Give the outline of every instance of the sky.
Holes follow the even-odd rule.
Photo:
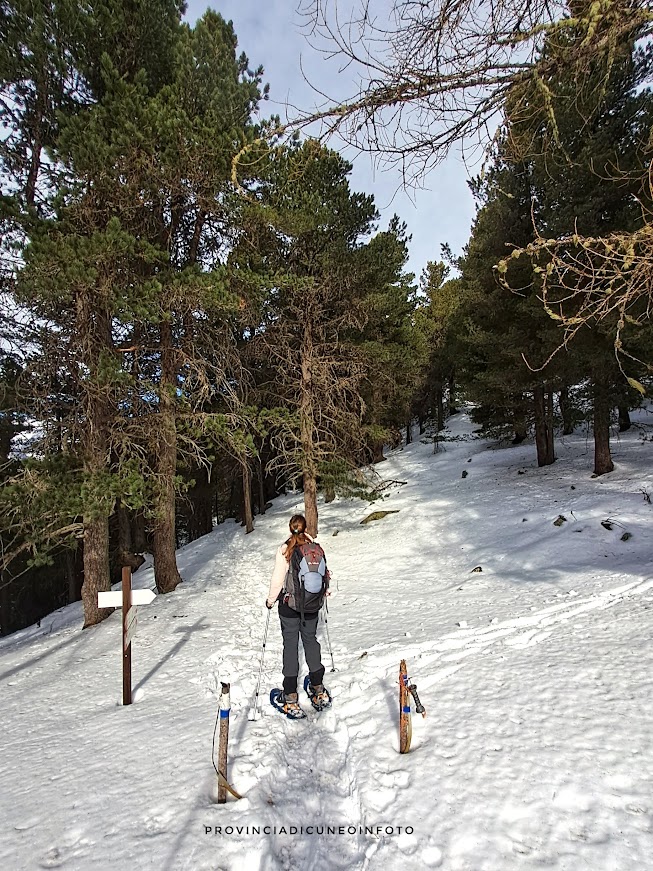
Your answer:
[[[337,64],[328,61],[310,45],[302,29],[303,20],[297,10],[298,0],[218,0],[211,4],[195,0],[190,0],[186,18],[193,23],[208,8],[215,8],[225,19],[233,21],[240,49],[247,54],[252,68],[262,65],[265,71],[264,79],[270,86],[270,99],[261,105],[262,115],[279,114],[284,121],[287,116],[287,103],[310,111],[324,100],[307,82],[311,82],[330,97],[342,98],[353,92],[353,72],[339,72]],[[399,171],[374,168],[368,156],[348,151],[344,154],[354,165],[351,182],[352,189],[374,195],[380,214],[382,230],[395,212],[404,220],[412,237],[409,247],[409,269],[419,277],[428,260],[439,260],[442,243],[448,243],[455,255],[459,254],[468,239],[473,212],[473,201],[467,186],[468,173],[459,158],[454,155],[424,178],[424,190],[404,191]],[[338,141],[334,138],[329,145],[341,151]]]

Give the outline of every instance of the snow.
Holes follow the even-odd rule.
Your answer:
[[[400,866],[451,871],[526,871],[530,869],[621,871],[653,867],[653,753],[651,727],[653,507],[641,491],[653,492],[653,418],[642,411],[636,427],[614,443],[615,472],[592,479],[592,445],[582,433],[557,443],[558,462],[538,470],[532,444],[507,448],[476,438],[465,414],[452,417],[440,454],[419,441],[395,452],[377,470],[396,484],[374,505],[346,499],[320,506],[320,536],[337,586],[328,614],[335,673],[323,633],[323,659],[334,708],[317,715],[303,698],[308,719],[291,723],[267,704],[270,688],[280,685],[281,639],[276,613],[272,614],[263,671],[260,717],[249,720],[262,649],[269,575],[290,515],[302,507],[300,494],[280,498],[250,536],[230,522],[178,552],[184,584],[140,609],[133,650],[135,705],[121,706],[120,614],[82,633],[80,604],[60,610],[41,623],[0,641],[2,707],[0,868],[9,869],[248,871],[279,869],[395,869]],[[215,805],[216,779],[210,754],[222,680],[232,683],[228,780],[245,798]],[[398,753],[398,667],[404,657],[428,714],[414,717],[411,752]],[[151,568],[134,575],[134,587],[153,587]],[[385,508],[399,512],[360,526],[368,512]]]

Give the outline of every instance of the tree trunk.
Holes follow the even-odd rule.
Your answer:
[[[254,530],[252,502],[251,471],[246,461],[242,466],[243,502],[244,500],[244,524],[246,528],[246,534],[250,533]]]
[[[573,433],[573,407],[570,401],[568,387],[566,386],[561,388],[559,395],[559,406],[563,424],[563,435],[569,435]]]
[[[116,511],[118,530],[118,560],[120,568],[129,564],[128,560],[132,554],[132,545],[131,526],[128,511],[124,505],[120,504],[116,507]]]
[[[533,395],[533,401],[535,425],[535,436],[538,466],[540,467],[554,463],[555,458],[553,447],[553,436],[552,427],[549,423],[549,418],[548,405],[550,394],[545,394],[545,389],[543,385],[538,385],[534,388]]]
[[[194,493],[191,502],[191,515],[188,521],[188,533],[190,541],[196,540],[201,537],[210,533],[213,528],[213,519],[212,514],[213,498],[212,491],[207,491],[203,490],[199,493]]]
[[[385,439],[375,439],[368,436],[366,447],[366,457],[370,456],[369,463],[374,464],[385,461],[384,451]],[[372,395],[371,408],[374,409],[370,422],[374,428],[380,427],[377,410],[383,405],[382,395],[377,383],[372,386]]]
[[[79,601],[79,588],[77,566],[74,552],[70,549],[66,549],[65,554],[65,568],[68,586],[68,604]]]
[[[11,583],[5,571],[0,571],[0,635],[4,636],[10,634],[13,630],[12,607],[10,587]]]
[[[547,464],[551,464],[555,462],[556,458],[555,453],[554,430],[554,397],[553,390],[549,388],[546,394],[546,406],[545,410],[546,416],[547,448]]]
[[[98,609],[98,592],[110,590],[109,541],[109,526],[108,517],[90,515],[84,518],[84,534],[83,567],[84,578],[81,592],[84,612],[84,630],[100,622],[112,613],[112,609]]]
[[[405,444],[408,445],[412,443],[412,420],[408,419],[406,426],[406,435]]]
[[[187,265],[189,266],[196,263],[203,229],[206,219],[206,214],[204,211],[200,211],[196,218],[188,256]]]
[[[450,416],[456,414],[458,410],[455,401],[456,396],[455,383],[455,373],[451,372],[449,376],[448,383],[448,415]]]
[[[116,510],[118,529],[118,545],[117,556],[120,569],[128,565],[134,573],[143,564],[145,560],[143,556],[135,552],[132,541],[132,528],[128,509],[122,505],[117,505]]]
[[[148,545],[145,518],[142,509],[133,513],[130,518],[132,545],[135,553],[145,553],[148,549]]]
[[[307,317],[302,338],[301,357],[300,438],[303,457],[302,466],[305,510],[304,511],[308,533],[313,537],[317,537],[318,527],[317,488],[317,472],[314,443],[313,374],[312,376],[313,349],[310,319]]]
[[[444,401],[444,396],[442,384],[438,383],[435,392],[436,414],[436,428],[437,432],[441,432],[445,426]]]
[[[304,486],[304,513],[308,532],[311,537],[316,537],[318,533],[317,485],[316,475],[315,475],[310,464],[304,466],[303,470]]]
[[[628,406],[624,404],[619,404],[618,408],[619,422],[619,432],[624,432],[628,431],[631,427],[631,421]]]
[[[544,391],[543,386],[539,385],[534,388],[533,395],[534,414],[535,424],[535,437],[537,457],[537,462],[539,467],[546,465],[546,455],[547,451],[546,436],[545,410]]]
[[[153,531],[153,545],[155,580],[159,593],[170,593],[182,581],[176,562],[175,507],[175,495],[174,478],[176,473],[177,445],[175,411],[175,393],[177,384],[171,323],[164,319],[160,324],[161,338],[161,374],[159,394],[159,414],[156,470],[157,476],[157,493],[155,499],[155,508],[156,514]]]
[[[611,472],[614,468],[610,451],[610,425],[611,407],[609,389],[607,384],[598,377],[594,382],[594,442],[595,446],[594,475],[599,476]]]
[[[228,517],[233,517],[236,523],[241,523],[244,518],[244,513],[243,490],[240,471],[240,467],[236,467],[231,475],[230,492],[228,501],[227,514]]]
[[[511,444],[515,445],[522,443],[528,437],[528,428],[526,410],[523,395],[519,394],[515,399],[513,409],[513,419],[514,437]]]
[[[45,115],[47,111],[48,93],[48,83],[45,71],[42,67],[40,74],[37,78],[37,93],[35,109],[35,116],[32,128],[32,139],[30,143],[31,150],[28,175],[25,188],[25,201],[28,207],[32,208],[35,204],[36,190],[41,163],[43,146],[43,135],[45,124]]]
[[[259,455],[257,474],[259,510],[259,514],[264,515],[266,511],[265,478],[265,474],[262,459]]]
[[[108,430],[111,413],[111,399],[99,373],[102,355],[112,350],[111,323],[106,301],[99,292],[79,292],[77,299],[77,329],[84,362],[88,368],[90,375],[83,399],[86,422],[84,434],[84,471],[91,485],[89,501],[84,510],[83,582],[81,592],[84,616],[84,628],[96,625],[112,613],[112,609],[98,609],[98,592],[110,590],[109,519],[113,505],[96,484],[106,476],[108,465]]]
[[[186,524],[188,540],[193,541],[211,532],[213,528],[213,506],[215,486],[211,484],[207,469],[203,466],[199,466],[192,470],[192,476],[195,482],[193,486],[187,491],[187,506],[184,510],[186,517]]]
[[[176,562],[176,538],[174,486],[171,478],[160,483],[161,491],[157,500],[157,515],[153,531],[153,550],[155,569],[155,582],[159,593],[171,593],[181,581]]]
[[[325,488],[325,503],[330,503],[334,501],[336,495],[335,486],[330,482]]]

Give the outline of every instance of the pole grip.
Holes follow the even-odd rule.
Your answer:
[[[415,684],[411,684],[408,689],[412,696],[415,702],[415,709],[416,713],[420,713],[424,718],[426,715],[426,711],[424,707],[421,703],[419,697],[417,693],[417,688]]]

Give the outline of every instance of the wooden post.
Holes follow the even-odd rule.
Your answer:
[[[218,792],[218,803],[226,803],[227,795],[227,758],[230,704],[230,684],[226,683],[222,683],[222,691],[220,699],[220,718],[219,741],[218,766],[219,777]]]
[[[132,703],[131,647],[131,638],[127,639],[127,616],[132,606],[131,573],[131,569],[128,565],[122,568],[122,616],[123,638],[123,705],[128,705]]]

